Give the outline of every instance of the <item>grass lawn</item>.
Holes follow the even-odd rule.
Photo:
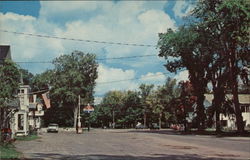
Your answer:
[[[10,143],[1,143],[0,146],[0,160],[3,159],[16,159],[20,158],[20,157],[22,153],[19,152],[15,150],[15,148],[14,144]],[[36,135],[27,135],[29,136],[20,137],[16,137],[14,138],[18,141],[29,141],[37,139],[41,138],[40,137]]]
[[[12,159],[19,158],[20,155],[21,157],[21,153],[16,151],[14,145],[12,144],[1,144],[0,147],[0,159]]]

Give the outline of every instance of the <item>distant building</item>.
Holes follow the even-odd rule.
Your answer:
[[[19,107],[17,111],[15,112],[13,117],[12,118],[11,128],[14,134],[18,136],[28,135],[31,130],[37,130],[41,128],[41,117],[44,115],[43,104],[37,101],[37,95],[34,95],[30,93],[30,89],[29,85],[24,85],[20,84],[18,95],[19,102]]]
[[[250,94],[239,94],[238,97],[239,95],[240,110],[241,108],[243,120],[245,124],[245,128],[246,126],[250,126]],[[220,114],[220,118],[222,127],[230,128],[235,129],[236,127],[236,118],[234,114],[232,114],[225,116],[224,114]],[[213,94],[205,94],[206,100],[211,104],[212,104],[213,98]],[[232,94],[227,94],[226,97],[227,98],[232,100],[233,97]]]

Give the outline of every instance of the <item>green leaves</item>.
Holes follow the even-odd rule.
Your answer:
[[[16,64],[11,61],[6,59],[3,64],[0,65],[0,107],[4,106],[4,103],[8,100],[12,99],[17,92],[20,79],[20,73]]]
[[[63,55],[55,59],[53,62],[55,66],[54,73],[55,73],[54,78],[52,83],[53,85],[52,89],[54,92],[54,96],[55,96],[60,99],[63,103],[68,104],[77,104],[78,95],[80,95],[85,98],[85,103],[89,103],[93,101],[93,91],[95,84],[95,80],[97,77],[97,69],[98,65],[96,61],[95,60],[95,55],[91,54],[86,54],[82,52],[76,51],[68,55]]]
[[[171,72],[175,72],[182,68],[186,68],[189,72],[189,77],[194,89],[194,95],[197,96],[198,110],[198,114],[203,112],[202,104],[204,100],[203,96],[208,82],[212,82],[213,86],[213,90],[224,90],[223,87],[228,85],[233,90],[234,97],[237,97],[237,77],[244,66],[249,65],[249,45],[250,39],[249,35],[250,31],[249,29],[250,17],[250,2],[246,0],[203,0],[197,2],[197,4],[193,10],[191,17],[190,16],[191,23],[180,27],[175,31],[169,30],[165,33],[159,34],[158,46],[160,50],[159,56],[163,57],[167,60],[166,69]],[[199,114],[197,121],[201,121],[200,117],[205,117]],[[236,108],[239,112],[239,107],[237,107],[238,102],[235,102]],[[215,92],[213,97],[220,97]],[[222,104],[222,102],[218,102],[218,104]]]

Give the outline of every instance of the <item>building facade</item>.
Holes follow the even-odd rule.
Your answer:
[[[12,132],[17,136],[27,136],[31,131],[35,130],[39,130],[41,127],[41,118],[44,114],[43,105],[42,103],[37,102],[37,95],[33,95],[30,93],[30,89],[29,85],[23,85],[21,84],[19,89],[18,96],[20,104],[18,109],[15,113],[13,117],[11,128],[12,128]]]
[[[243,120],[245,124],[245,128],[246,127],[250,128],[250,94],[239,94],[239,100],[240,106],[242,113]],[[225,114],[220,114],[220,116],[221,126],[227,128],[235,129],[237,128],[236,123],[236,116],[233,114],[223,115]],[[213,98],[213,94],[205,94],[205,98],[208,102],[212,104]],[[232,100],[233,98],[234,97],[230,94],[227,94],[226,97],[227,99]],[[214,119],[215,121],[215,118]]]

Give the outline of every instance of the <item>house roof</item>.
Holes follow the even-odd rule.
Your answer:
[[[239,103],[242,104],[250,104],[250,94],[241,94],[237,95],[239,96]],[[205,94],[206,100],[210,102],[211,104],[213,99],[213,94]],[[230,99],[234,98],[233,97],[233,95],[231,94],[226,94],[226,97]]]
[[[9,54],[8,56],[8,54],[10,50],[10,46],[8,45],[0,45],[0,60],[2,60],[7,58],[11,58]]]

